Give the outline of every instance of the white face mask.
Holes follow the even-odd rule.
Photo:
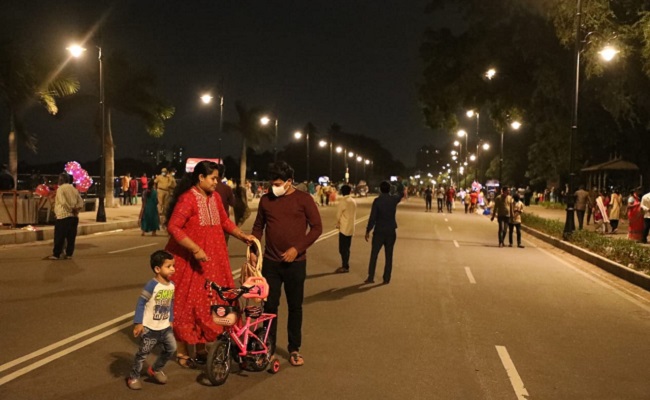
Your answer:
[[[277,186],[273,185],[272,187],[272,191],[273,193],[276,197],[280,197],[286,194],[287,188],[286,189],[284,185],[281,186]]]

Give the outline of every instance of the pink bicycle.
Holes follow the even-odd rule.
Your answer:
[[[211,281],[205,282],[211,296],[213,289],[227,305],[213,304],[211,307],[212,317],[215,323],[224,327],[224,331],[210,348],[208,353],[206,370],[208,378],[213,385],[218,386],[224,384],[230,374],[231,361],[235,360],[242,369],[252,371],[262,371],[270,365],[269,372],[276,373],[280,370],[279,360],[273,358],[269,336],[270,327],[276,314],[263,313],[263,301],[267,298],[269,289],[267,282],[263,277],[249,277],[240,288],[224,288]],[[241,296],[245,299],[253,299],[259,304],[241,307],[240,300]]]

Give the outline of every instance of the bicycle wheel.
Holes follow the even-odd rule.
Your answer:
[[[268,366],[270,359],[269,354],[256,354],[256,355],[245,357],[247,358],[246,362],[245,369],[256,372],[262,371]],[[254,340],[253,343],[249,344],[250,350],[255,351],[259,351],[263,348],[260,341]],[[263,339],[266,333],[264,327],[256,329],[255,334],[261,339]],[[267,338],[266,345],[270,352],[271,345],[270,338]]]
[[[225,338],[221,338],[210,348],[207,359],[207,376],[211,383],[216,386],[222,385],[227,380],[230,370],[230,364],[231,358],[229,349],[230,347],[230,341]]]

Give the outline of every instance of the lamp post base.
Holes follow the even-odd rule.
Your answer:
[[[575,229],[574,210],[574,206],[573,202],[567,203],[566,213],[566,217],[564,229],[563,234],[563,240],[568,241],[571,239],[571,236]]]
[[[96,217],[96,222],[106,222],[105,201],[104,197],[99,197],[98,200],[98,205]]]

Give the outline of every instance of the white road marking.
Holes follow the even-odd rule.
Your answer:
[[[119,232],[125,231],[122,229],[115,229],[117,230],[113,230],[100,232],[93,233],[92,235],[83,235],[86,236],[93,236],[102,235]],[[82,235],[81,237],[83,237]]]
[[[62,340],[51,345],[4,364],[0,366],[0,372],[1,372],[29,360],[72,342],[86,336],[126,319],[130,319],[134,316],[134,312],[131,312],[104,323]]]
[[[448,230],[451,231],[452,231],[452,228],[448,226]]]
[[[476,284],[476,281],[469,267],[465,267],[465,271],[469,280],[471,284]]]
[[[77,344],[64,350],[60,351],[1,378],[0,379],[0,386],[33,370],[104,338],[125,328],[132,325],[132,318],[135,312],[131,312],[77,334],[19,358],[4,364],[0,366],[0,372],[6,370],[49,352],[86,336],[94,333],[114,324],[126,319],[130,320],[123,324],[96,335],[91,338]],[[323,235],[317,239],[316,243],[338,234],[339,230],[335,229]],[[156,243],[108,252],[111,254],[157,245]],[[368,219],[369,215],[355,220],[355,225]],[[239,279],[241,272],[239,269],[233,273],[233,279]],[[118,232],[123,230],[121,229],[111,232]],[[109,233],[110,232],[102,232],[98,234]]]
[[[75,345],[56,353],[41,360],[35,362],[26,367],[0,378],[0,386],[1,386],[10,381],[19,377],[55,360],[98,341],[123,329],[132,325],[132,321],[128,321],[128,322],[101,333]]]
[[[453,240],[453,242],[456,248],[459,248],[460,247],[459,243],[455,240]]]
[[[515,366],[510,357],[507,350],[504,346],[495,346],[504,367],[510,380],[518,400],[527,400],[529,395],[517,371]]]
[[[112,254],[124,252],[136,249],[153,246],[160,245],[157,243],[150,243],[150,244],[133,247],[119,250],[108,252],[108,254]]]

